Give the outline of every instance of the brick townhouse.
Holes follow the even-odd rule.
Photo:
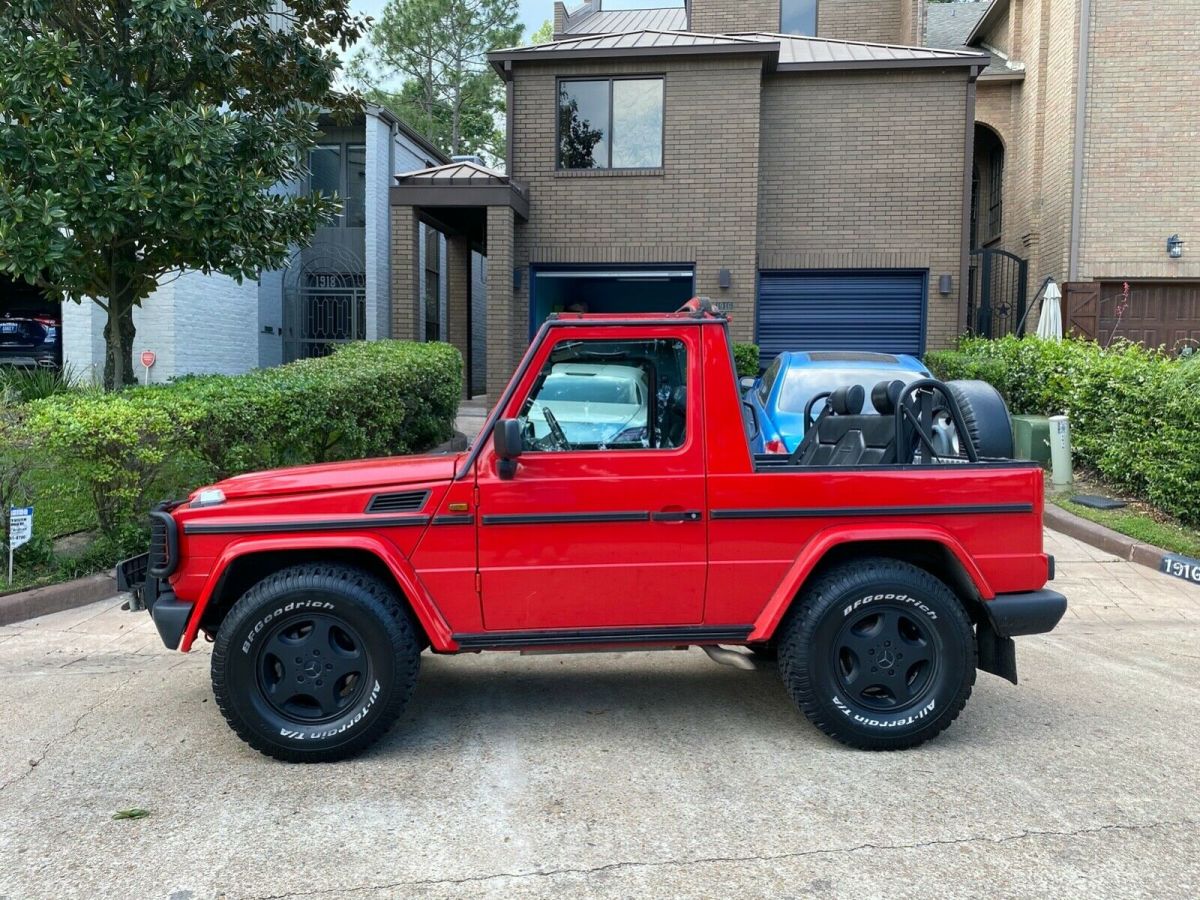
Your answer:
[[[1025,261],[1029,319],[1036,320],[1035,291],[1048,275],[1065,284],[1066,321],[1078,332],[1106,341],[1112,334],[1170,349],[1200,346],[1200,103],[1200,71],[1180,61],[1179,52],[1200,47],[1200,4],[1193,0],[998,0],[928,5],[925,42],[944,47],[970,47],[988,51],[993,59],[977,80],[974,177],[977,187],[972,224],[973,268],[971,324],[982,332],[1009,330],[1020,299],[1010,278],[1013,258]],[[989,256],[994,302],[982,309],[982,262]]]
[[[976,79],[992,60],[984,49],[921,47],[926,17],[924,0],[692,0],[676,9],[608,10],[597,0],[570,10],[554,4],[554,42],[489,54],[508,91],[508,155],[503,173],[464,162],[402,174],[391,189],[393,337],[421,337],[427,312],[418,257],[422,228],[432,226],[447,236],[448,335],[473,359],[470,335],[481,333],[471,280],[471,252],[486,252],[486,389],[494,395],[510,374],[533,329],[554,310],[653,311],[673,309],[698,292],[731,307],[735,338],[759,343],[768,357],[786,347],[830,347],[916,353],[948,345],[965,328]]]

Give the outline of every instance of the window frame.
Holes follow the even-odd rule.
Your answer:
[[[694,381],[693,370],[695,363],[692,355],[700,351],[686,338],[676,335],[636,337],[624,340],[602,336],[577,337],[564,335],[550,344],[537,369],[531,369],[527,382],[514,394],[510,406],[512,417],[520,420],[526,407],[531,405],[544,383],[543,372],[554,365],[552,360],[556,349],[566,344],[582,343],[613,344],[651,343],[658,341],[677,341],[683,358],[684,386],[686,390],[684,441],[677,447],[573,447],[565,450],[540,449],[523,446],[522,455],[531,454],[540,458],[555,459],[580,454],[591,456],[598,454],[614,455],[620,458],[629,458],[641,454],[681,454],[691,452],[695,441],[694,410],[692,392],[689,386]],[[650,430],[657,413],[657,384],[647,384],[647,426]]]
[[[813,28],[811,34],[805,34],[785,31],[783,23],[784,15],[784,6],[787,0],[781,0],[780,5],[780,9],[779,26],[781,34],[791,35],[803,37],[817,37],[819,30],[820,6],[820,0],[813,0]]]
[[[1003,180],[1004,152],[1003,148],[996,147],[989,156],[989,186],[988,209],[988,224],[989,240],[997,238],[1001,235],[1003,224]]]
[[[639,74],[603,76],[592,75],[582,76],[557,76],[555,82],[555,138],[554,143],[555,171],[569,173],[631,173],[662,172],[665,168],[667,110],[666,73],[646,73]],[[611,165],[613,156],[614,84],[618,81],[659,81],[662,85],[662,97],[660,131],[660,159],[658,166],[616,167]],[[562,85],[568,83],[583,83],[587,82],[603,82],[608,84],[608,113],[605,133],[608,145],[608,165],[604,167],[594,167],[589,169],[567,167],[562,164],[561,131],[562,120],[561,111]]]
[[[338,163],[337,186],[333,196],[342,201],[342,208],[333,221],[325,227],[344,227],[365,228],[370,193],[365,184],[367,145],[362,141],[325,141],[317,144],[310,148],[306,165],[305,195],[310,196],[314,194],[312,182],[312,154],[318,151],[338,151]],[[362,200],[363,225],[350,225],[347,205],[350,200],[349,182],[350,150],[359,150],[363,151],[364,190]]]
[[[367,216],[367,206],[370,194],[366,181],[367,146],[365,142],[347,142],[343,145],[343,152],[342,179],[344,183],[344,196],[343,209],[341,215],[344,227],[356,227],[365,228]],[[363,221],[361,225],[350,224],[348,206],[351,199],[350,180],[350,153],[356,150],[362,150],[363,188],[361,213]]]

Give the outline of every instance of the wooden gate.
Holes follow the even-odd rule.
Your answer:
[[[1129,282],[1127,293],[1124,282],[1066,283],[1064,296],[1067,331],[1106,344],[1115,338],[1122,338],[1151,347],[1162,347],[1177,354],[1188,347],[1200,348],[1200,283]]]

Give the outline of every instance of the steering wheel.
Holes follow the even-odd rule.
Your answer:
[[[543,405],[541,408],[542,413],[549,428],[550,433],[559,449],[564,450],[571,450],[571,444],[552,411],[547,407]]]

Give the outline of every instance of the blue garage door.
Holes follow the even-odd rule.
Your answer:
[[[774,271],[761,273],[757,311],[757,338],[764,364],[784,350],[856,350],[920,355],[924,350],[925,330],[925,290],[928,274],[922,271],[858,270],[850,271]]]

